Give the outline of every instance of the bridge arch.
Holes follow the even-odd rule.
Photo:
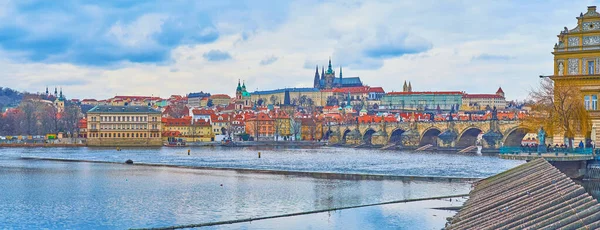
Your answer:
[[[391,133],[388,142],[390,144],[394,143],[395,144],[401,145],[402,137],[401,135],[405,132],[405,130],[401,128],[395,128]]]
[[[343,131],[342,138],[342,143],[346,143],[347,138],[347,134],[351,132],[351,131],[350,129],[346,129]]]
[[[466,147],[475,145],[477,140],[477,136],[484,131],[479,128],[474,126],[471,126],[466,128],[463,132],[458,135],[458,138],[455,146],[458,147]]]
[[[526,127],[520,126],[509,129],[504,136],[505,136],[502,141],[503,145],[503,146],[510,147],[517,147],[521,145],[522,141],[526,134],[532,131],[532,130]]]
[[[370,128],[368,129],[367,129],[363,135],[363,143],[370,145],[372,140],[372,136],[376,131],[374,129]]]
[[[432,127],[427,129],[426,129],[421,136],[419,144],[419,146],[422,146],[430,144],[433,146],[437,146],[438,135],[440,135],[442,131],[436,127]]]

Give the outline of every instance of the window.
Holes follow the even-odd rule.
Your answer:
[[[590,97],[589,95],[585,95],[584,98],[584,105],[586,110],[589,110],[590,108]]]
[[[588,61],[588,74],[590,75],[594,74],[594,61]]]
[[[597,95],[592,95],[591,109],[593,110],[597,110]]]

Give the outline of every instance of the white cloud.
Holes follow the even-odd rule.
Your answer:
[[[563,26],[574,27],[579,12],[585,11],[589,1],[569,2],[554,1],[534,4],[529,2],[476,2],[470,1],[444,2],[424,0],[415,1],[296,1],[278,6],[274,12],[250,5],[237,7],[212,16],[214,26],[199,27],[198,31],[186,30],[187,32],[208,35],[219,32],[218,40],[206,43],[179,45],[170,51],[170,61],[166,63],[135,63],[125,62],[118,66],[102,67],[79,66],[74,64],[32,63],[14,58],[16,51],[1,51],[0,78],[5,86],[28,91],[42,91],[47,82],[66,83],[70,80],[81,85],[63,86],[67,96],[77,98],[95,97],[100,99],[120,94],[139,94],[167,96],[198,91],[233,94],[238,79],[245,80],[249,90],[312,86],[315,65],[326,65],[328,57],[332,56],[334,67],[344,66],[344,76],[360,76],[364,83],[374,86],[383,86],[387,91],[400,90],[405,79],[412,82],[414,90],[457,90],[475,93],[492,93],[501,85],[510,99],[524,98],[531,87],[537,83],[537,75],[550,73],[552,69],[552,49],[557,35]],[[126,47],[143,49],[154,42],[150,37],[162,28],[165,18],[172,15],[148,13],[135,19],[114,24],[107,35]],[[212,50],[227,52],[234,58],[223,62],[210,62],[202,56]],[[96,7],[87,7],[85,12],[91,12],[91,21],[101,15]],[[384,55],[365,55],[370,50],[382,51]],[[268,57],[276,57],[276,61],[263,66]],[[401,54],[384,54],[390,50]],[[0,16],[11,13],[0,10]],[[474,60],[483,57],[486,61]]]

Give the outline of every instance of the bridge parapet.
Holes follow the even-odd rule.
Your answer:
[[[443,142],[442,146],[449,147],[463,147],[475,145],[476,137],[481,133],[487,134],[484,139],[483,143],[484,147],[491,147],[498,148],[506,141],[508,136],[513,134],[520,126],[520,121],[499,121],[487,120],[485,121],[454,121],[432,122],[408,122],[344,124],[332,129],[339,131],[333,136],[337,135],[337,138],[331,138],[329,143],[344,143],[354,145],[369,143],[375,145],[387,145],[393,143],[401,143],[405,146],[412,146],[416,147],[427,144],[437,145]],[[438,136],[444,133],[455,133],[456,136],[446,135],[446,141],[438,141]],[[518,141],[519,135],[525,135],[519,132],[517,136],[512,138]],[[351,130],[353,135],[348,135]],[[397,137],[401,135],[401,140]]]

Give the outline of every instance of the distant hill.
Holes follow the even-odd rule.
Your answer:
[[[0,108],[16,106],[20,103],[23,97],[23,93],[17,91],[9,88],[0,87]]]

